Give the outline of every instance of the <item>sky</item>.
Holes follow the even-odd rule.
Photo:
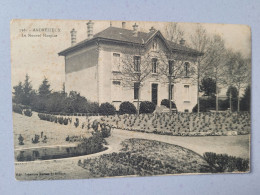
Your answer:
[[[52,90],[62,90],[62,85],[65,80],[65,61],[63,56],[58,56],[59,52],[71,46],[71,38],[70,31],[74,28],[77,32],[77,43],[87,38],[87,28],[86,24],[89,20],[13,20],[10,27],[11,35],[11,54],[12,76],[12,86],[17,85],[19,81],[24,81],[26,73],[30,76],[33,88],[37,90],[45,76],[49,80]],[[226,47],[242,53],[243,57],[250,58],[251,56],[251,31],[249,27],[245,25],[221,24],[206,24],[200,23],[207,31],[211,35],[216,34],[220,35],[223,39],[225,41]],[[132,24],[137,23],[140,31],[149,32],[151,26],[159,30],[165,35],[165,29],[169,22],[152,22],[126,21],[126,29],[132,29]],[[178,23],[180,28],[184,31],[184,38],[189,44],[189,38],[195,31],[197,23]],[[95,34],[109,27],[111,21],[94,21],[93,33]],[[121,27],[122,21],[112,21],[112,26]],[[39,32],[38,28],[47,28],[47,32]],[[53,37],[44,37],[43,34],[55,36]],[[50,29],[56,31],[51,33]],[[42,37],[37,37],[39,35]]]

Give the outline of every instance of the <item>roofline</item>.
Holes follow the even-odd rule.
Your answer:
[[[160,34],[161,38],[163,39],[165,44],[169,50],[174,51],[187,53],[192,54],[197,56],[201,56],[205,54],[203,53],[194,51],[194,52],[177,49],[172,49],[170,45],[168,44],[166,39],[163,36],[159,30],[158,30],[144,43],[136,43],[128,41],[124,41],[112,39],[105,38],[99,37],[95,37],[89,40],[85,40],[60,52],[57,54],[60,56],[65,56],[67,53],[80,48],[86,45],[95,41],[108,41],[120,43],[131,44],[144,46],[148,44],[152,39],[155,35]]]

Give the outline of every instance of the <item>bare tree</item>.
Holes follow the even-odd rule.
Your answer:
[[[225,64],[223,68],[224,68],[223,77],[224,75],[222,82],[223,86],[227,87],[228,88],[232,89],[233,85],[234,85],[235,77],[236,77],[234,69],[235,65],[237,62],[237,57],[235,53],[230,49],[226,51],[225,58]],[[229,101],[229,108],[231,112],[232,110],[232,94],[231,89],[228,95]]]
[[[221,36],[214,34],[210,42],[208,61],[207,62],[209,65],[210,66],[209,75],[210,76],[215,79],[216,83],[216,111],[220,110],[219,109],[219,104],[218,106],[219,100],[219,98],[220,86],[223,85],[224,76],[225,68],[225,51],[226,53],[225,45],[224,41]]]
[[[200,110],[200,96],[199,98],[200,92],[200,85],[201,81],[204,77],[208,77],[208,74],[207,74],[210,69],[209,58],[210,57],[209,55],[210,39],[208,34],[201,24],[198,24],[197,26],[194,34],[190,36],[191,44],[192,47],[200,53],[200,54],[197,58],[197,71],[195,72],[196,76],[194,78],[196,79],[197,87],[197,104],[198,108],[197,111],[199,114]]]
[[[168,100],[170,105],[169,106],[170,114],[172,111],[172,103],[171,103],[173,95],[172,93],[172,89],[173,89],[175,84],[180,82],[180,78],[181,79],[185,77],[187,78],[193,75],[194,75],[195,69],[189,62],[191,60],[193,65],[195,63],[194,58],[190,58],[187,54],[185,54],[178,52],[169,50],[159,51],[159,58],[160,60],[158,66],[158,74],[160,75],[160,79],[164,82],[169,84],[168,91]]]
[[[122,65],[121,67],[122,83],[124,87],[135,88],[136,86],[137,90],[137,113],[139,116],[140,98],[140,90],[143,85],[144,81],[151,76],[152,68],[151,64],[152,60],[150,53],[147,53],[143,45],[139,44],[138,45],[132,44],[129,48],[128,50],[123,52],[123,56],[121,61]]]
[[[184,31],[179,27],[178,23],[175,23],[174,22],[170,23],[170,24],[166,26],[165,31],[166,29],[166,35],[167,39],[175,43],[179,43],[179,41],[183,38],[184,34]]]
[[[251,78],[251,65],[251,61],[250,59],[246,59],[242,57],[241,53],[237,52],[236,54],[235,52],[235,58],[236,60],[233,67],[232,67],[234,72],[233,79],[233,85],[237,88],[238,92],[237,110],[239,113],[240,109],[240,92],[242,88],[246,88],[250,82]]]

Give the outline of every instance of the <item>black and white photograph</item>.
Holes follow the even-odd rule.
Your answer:
[[[77,20],[15,19],[10,22],[11,52],[12,107],[15,175],[16,180],[47,180],[150,176],[169,175],[176,177],[180,175],[199,174],[218,174],[241,173],[245,174],[250,172],[251,107],[251,29],[248,25],[202,23],[126,21],[100,20]]]

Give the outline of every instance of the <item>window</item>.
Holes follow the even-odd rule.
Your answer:
[[[158,40],[156,39],[154,39],[153,44],[153,51],[157,51],[158,49]]]
[[[169,97],[172,101],[173,97],[173,89],[174,85],[171,85],[171,88],[170,85],[168,85],[168,89]]]
[[[138,99],[139,95],[139,88],[140,84],[138,83],[134,83],[134,99]]]
[[[189,76],[189,72],[190,64],[189,62],[185,62],[184,65],[185,77],[188,77]]]
[[[140,56],[134,56],[134,71],[136,72],[140,72],[140,68],[141,58]]]
[[[113,60],[112,71],[120,71],[120,54],[116,53],[113,53]]]
[[[189,85],[184,85],[184,101],[190,101],[190,95],[189,92],[190,94],[189,89]]]
[[[173,60],[169,60],[168,64],[169,62],[169,75],[172,75],[174,70],[174,61]]]
[[[157,60],[158,59],[154,58],[152,60],[152,73],[157,73]]]
[[[116,80],[115,80],[113,81],[112,82],[111,95],[112,101],[121,101],[122,90],[121,86],[121,82]]]

